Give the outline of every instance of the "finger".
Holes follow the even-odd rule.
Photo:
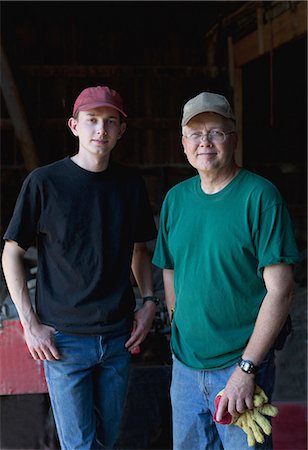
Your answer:
[[[266,435],[270,435],[272,431],[272,428],[270,422],[263,416],[257,412],[254,413],[254,418],[256,422]]]
[[[130,334],[134,334],[136,330],[137,327],[137,323],[134,319],[132,333]]]
[[[228,404],[228,398],[221,396],[217,409],[216,416],[216,418],[218,422],[222,420],[224,414],[227,410]]]
[[[274,406],[269,404],[266,404],[259,408],[258,409],[258,410],[261,414],[266,415],[268,416],[273,417],[277,416],[278,412],[278,408]]]
[[[51,361],[58,360],[60,359],[60,355],[56,348],[54,346],[50,346],[49,348],[44,349],[44,353],[45,359]]]
[[[228,412],[233,416],[239,415],[238,414],[238,412],[236,406],[236,400],[232,398],[233,399],[228,399]]]
[[[29,351],[31,355],[34,360],[39,360],[41,359],[39,355],[36,350],[29,347]]]
[[[37,349],[36,347],[33,351],[36,356],[34,359],[39,360],[45,361],[44,360],[46,359],[45,354],[45,353],[39,346]]]
[[[268,402],[268,398],[264,391],[257,385],[255,387],[253,398],[253,402],[255,407],[261,406],[262,405]]]
[[[61,358],[61,356],[58,350],[55,346],[56,345],[51,345],[49,348],[50,353],[52,358],[56,360],[62,359]]]
[[[246,403],[241,399],[237,399],[236,404],[236,410],[238,413],[242,413],[247,409],[246,407]]]
[[[252,430],[249,426],[244,426],[243,429],[246,434],[247,434],[247,438],[248,446],[252,447],[253,446],[255,445],[257,441],[256,442],[255,436]]]
[[[246,407],[250,410],[252,410],[254,406],[254,402],[252,397],[251,396],[247,396],[245,399],[245,403]]]
[[[134,333],[128,340],[125,344],[126,345],[124,346],[130,350],[135,346],[139,344],[139,337],[137,333]]]

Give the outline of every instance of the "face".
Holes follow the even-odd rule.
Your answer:
[[[214,113],[202,113],[192,118],[183,129],[182,143],[184,148],[184,151],[190,164],[199,172],[208,173],[215,173],[229,170],[231,166],[235,164],[234,159],[234,154],[237,143],[237,136],[234,129],[234,125],[233,121]],[[209,142],[208,137],[203,136],[202,139],[197,140],[187,137],[191,135],[205,134],[213,130],[222,131],[226,133],[235,132],[231,134],[227,134],[224,143]]]
[[[126,124],[120,122],[120,113],[113,108],[107,107],[100,107],[85,111],[80,111],[77,118],[70,118],[68,124],[73,134],[79,138],[79,153],[86,155],[91,155],[107,157],[123,134],[126,128]]]

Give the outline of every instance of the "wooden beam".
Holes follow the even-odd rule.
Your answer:
[[[242,78],[242,68],[237,68],[234,72],[234,111],[236,119],[238,136],[238,141],[236,153],[236,161],[241,167],[243,163],[243,107]]]
[[[20,148],[24,162],[27,171],[31,171],[35,168],[39,166],[39,161],[36,150],[29,127],[28,126],[26,115],[17,89],[9,63],[4,51],[1,43],[0,42],[1,51],[0,72],[1,70],[0,84],[3,95],[8,111],[13,123],[16,136],[20,145]]]
[[[235,67],[240,67],[266,53],[286,43],[303,36],[307,33],[307,2],[299,2],[294,9],[290,9],[275,18],[270,22],[263,24],[263,32],[262,43],[260,40],[260,28],[234,44],[234,51]]]
[[[187,77],[195,74],[206,75],[207,71],[206,67],[202,66],[190,66],[186,65],[176,66],[144,66],[102,65],[40,65],[21,65],[20,70],[27,75],[43,77],[53,77],[58,76],[82,78],[87,77],[107,76],[110,77],[118,75],[120,71],[128,75],[138,74],[141,72],[149,72],[158,76],[162,76],[166,73],[179,72]]]

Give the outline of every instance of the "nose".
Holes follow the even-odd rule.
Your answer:
[[[205,133],[201,135],[200,138],[200,143],[204,143],[203,142],[207,145],[211,145],[212,144],[210,140],[209,141],[209,137],[208,133]]]
[[[96,130],[98,134],[107,135],[107,132],[106,123],[103,121],[99,122],[98,122],[97,126],[97,130]]]

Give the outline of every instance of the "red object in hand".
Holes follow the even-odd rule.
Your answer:
[[[133,349],[132,349],[131,353],[134,354],[138,354],[142,351],[141,350],[139,345],[137,346]]]
[[[227,411],[224,412],[222,416],[222,418],[219,422],[216,418],[216,415],[219,403],[221,399],[221,395],[217,395],[219,396],[216,396],[214,402],[215,406],[215,410],[214,417],[213,416],[214,421],[220,424],[230,424],[232,421],[232,415]]]

